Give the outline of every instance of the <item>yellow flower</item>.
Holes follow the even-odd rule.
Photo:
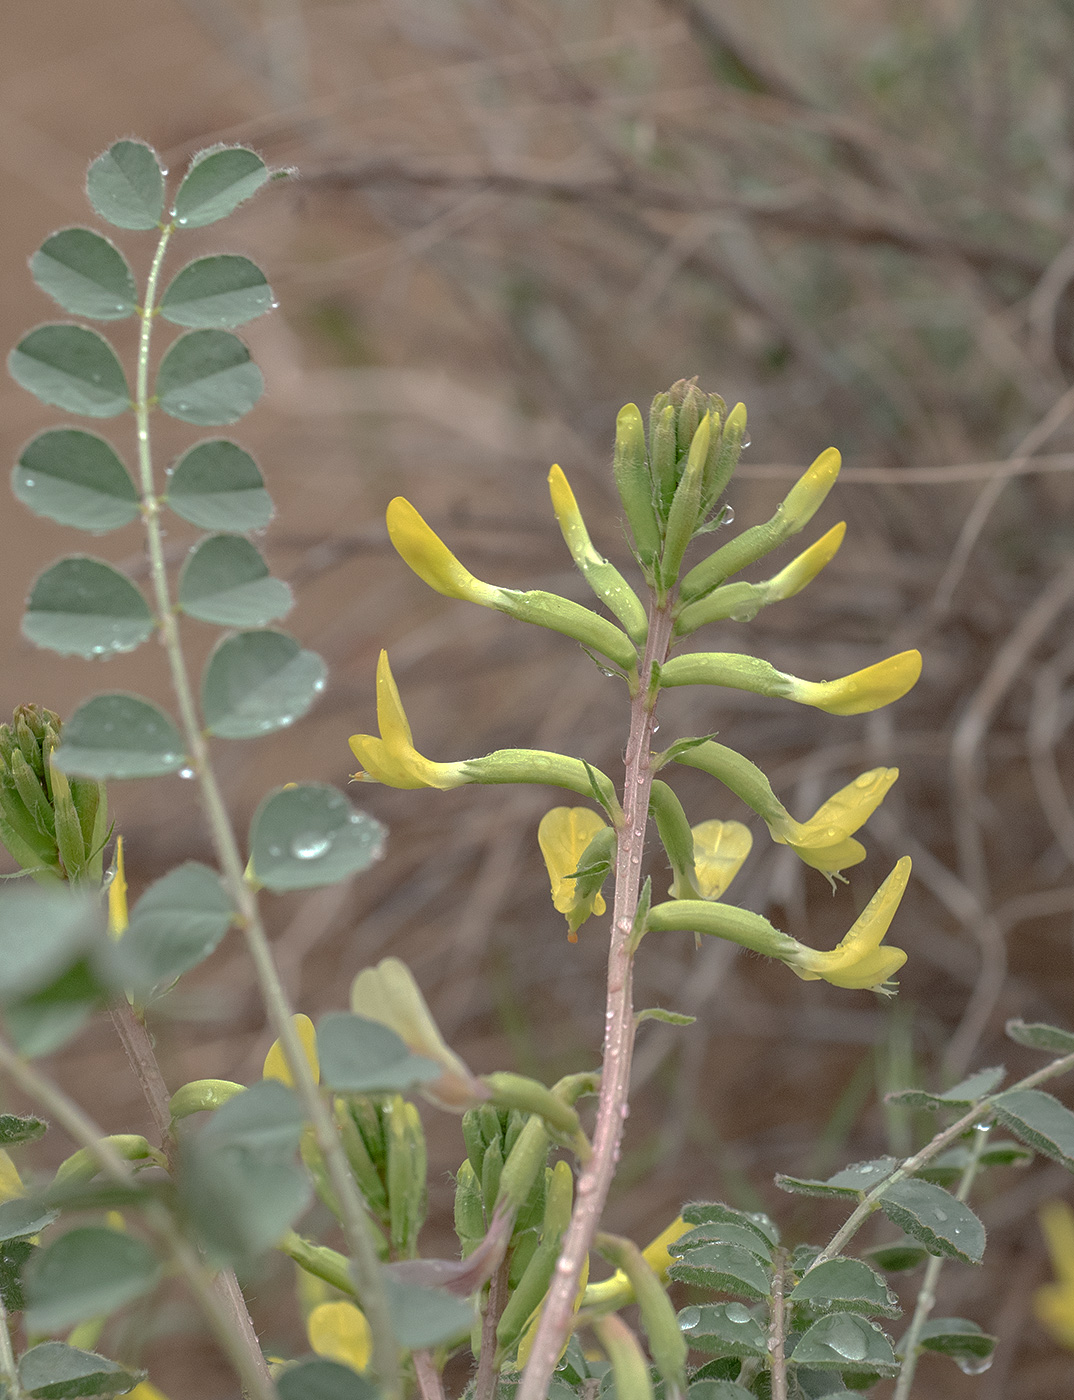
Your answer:
[[[577,942],[577,930],[593,912],[600,916],[607,906],[600,892],[586,893],[575,876],[587,848],[598,832],[611,830],[593,809],[557,807],[545,814],[538,827],[538,841],[550,880],[553,903],[556,910],[567,916],[569,928],[568,941]]]
[[[389,536],[394,547],[410,568],[432,588],[447,596],[474,602],[486,606],[497,607],[502,599],[503,590],[476,579],[448,549],[413,506],[405,498],[396,497],[389,504],[386,516]]]
[[[358,780],[379,782],[396,788],[409,789],[428,787],[446,790],[468,782],[461,763],[435,763],[420,755],[413,746],[412,735],[390,667],[386,651],[381,650],[377,669],[377,714],[380,736],[352,735],[348,743],[363,769],[353,776]]]
[[[0,1149],[0,1202],[20,1197],[24,1194],[24,1188],[15,1164],[6,1150]]]
[[[315,1082],[319,1083],[320,1077],[315,1027],[310,1018],[302,1014],[296,1014],[291,1018],[302,1045]],[[292,1088],[294,1081],[278,1038],[272,1045],[264,1061],[263,1078],[276,1080]]]
[[[877,768],[860,775],[825,802],[807,822],[799,823],[789,819],[769,823],[771,834],[777,843],[789,845],[805,863],[828,874],[840,871],[865,859],[865,849],[852,836],[875,811],[898,776],[898,768]]]
[[[318,1355],[361,1372],[368,1366],[372,1351],[371,1331],[364,1315],[356,1305],[345,1300],[320,1303],[311,1312],[307,1320],[307,1333],[312,1350]]]
[[[694,842],[694,863],[697,891],[704,900],[718,900],[729,886],[749,854],[752,846],[752,835],[742,823],[731,821],[725,822],[713,819],[692,827]]]
[[[801,947],[783,959],[802,980],[825,980],[836,986],[851,989],[874,988],[878,990],[905,963],[907,955],[902,949],[880,946],[900,902],[910,875],[911,859],[903,856],[898,862],[845,937],[833,951],[825,952]]]
[[[598,1308],[602,1311],[616,1310],[627,1306],[634,1301],[633,1289],[625,1272],[618,1269],[610,1278],[588,1286],[582,1300],[582,1308],[587,1309]],[[694,1227],[678,1216],[642,1252],[646,1261],[663,1283],[667,1283],[668,1271],[676,1259],[669,1253],[668,1246]]]
[[[128,1395],[128,1400],[168,1400],[161,1391],[147,1381],[142,1381]]]
[[[922,660],[919,650],[907,650],[855,673],[830,682],[810,682],[791,677],[788,698],[820,709],[830,714],[847,715],[871,712],[901,698],[916,684],[922,670]]]
[[[1043,1285],[1035,1291],[1033,1302],[1035,1315],[1048,1332],[1062,1345],[1074,1350],[1074,1212],[1067,1203],[1057,1200],[1046,1203],[1039,1211],[1039,1220],[1058,1282]]]
[[[128,887],[125,879],[123,837],[117,836],[114,875],[108,887],[108,929],[111,937],[118,940],[129,926],[129,918],[127,896]]]

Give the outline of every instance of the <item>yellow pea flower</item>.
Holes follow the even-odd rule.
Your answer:
[[[694,842],[694,863],[697,889],[702,899],[717,900],[724,894],[752,849],[752,836],[747,826],[735,821],[722,821],[713,819],[692,827]]]
[[[303,1014],[295,1014],[292,1019],[315,1082],[319,1083],[320,1076],[315,1027],[310,1018]],[[265,1058],[262,1078],[276,1080],[292,1088],[295,1082],[278,1038],[272,1045]]]
[[[907,956],[902,949],[880,946],[900,902],[910,875],[911,861],[909,857],[902,857],[835,950],[825,952],[801,947],[782,958],[802,980],[825,980],[836,986],[851,989],[873,988],[877,990],[905,963]]]
[[[919,650],[908,650],[832,682],[811,682],[791,677],[788,698],[836,715],[850,715],[871,712],[899,699],[916,684],[922,670],[922,659]]]
[[[593,912],[600,916],[607,906],[600,892],[586,893],[575,876],[587,848],[598,832],[611,830],[596,812],[588,808],[555,807],[544,815],[538,827],[538,841],[550,880],[553,903],[556,910],[567,917],[569,927],[568,940],[577,943],[577,930]]]
[[[409,567],[431,587],[444,595],[496,608],[502,599],[503,590],[476,579],[448,549],[409,501],[402,497],[395,497],[389,504],[386,515],[389,536],[394,547]]]
[[[1040,1209],[1038,1217],[1057,1278],[1056,1282],[1043,1285],[1034,1292],[1033,1306],[1036,1317],[1051,1335],[1062,1345],[1074,1350],[1074,1210],[1065,1202],[1056,1200],[1048,1202]]]
[[[163,1393],[148,1381],[143,1381],[128,1393],[128,1400],[167,1400]]]
[[[358,1372],[364,1372],[372,1355],[372,1337],[368,1322],[359,1308],[349,1301],[339,1300],[319,1304],[311,1312],[307,1320],[307,1333],[311,1348],[317,1355],[349,1367]]]
[[[625,1272],[618,1269],[610,1278],[588,1286],[585,1291],[581,1306],[586,1310],[598,1308],[602,1311],[616,1310],[630,1304],[634,1299],[633,1289]],[[669,1246],[694,1227],[679,1216],[668,1225],[641,1253],[663,1284],[667,1282],[668,1272],[675,1259],[669,1252]]]
[[[108,930],[111,937],[118,940],[129,926],[129,917],[127,896],[128,888],[125,878],[123,840],[121,835],[117,837],[114,874],[108,889]]]
[[[379,736],[352,735],[348,743],[363,769],[353,776],[360,781],[373,781],[401,789],[429,787],[446,790],[468,782],[462,763],[435,763],[420,755],[413,747],[412,735],[390,667],[386,651],[382,650],[378,661],[376,684]]]
[[[806,823],[792,821],[769,823],[774,841],[790,846],[806,864],[830,874],[858,863],[865,857],[865,848],[851,837],[870,817],[883,800],[898,776],[898,768],[877,768],[860,775],[825,802]]]

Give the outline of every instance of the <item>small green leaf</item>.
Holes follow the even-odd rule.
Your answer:
[[[125,979],[131,987],[144,991],[169,984],[209,956],[222,941],[236,915],[215,870],[192,860],[178,867],[150,886],[132,910],[130,925],[116,948]]]
[[[649,1019],[676,1026],[685,1026],[693,1024],[698,1018],[680,1013],[676,1013],[657,1007],[645,1009],[635,1014],[635,1024],[639,1025]]]
[[[975,1073],[946,1091],[934,1093],[918,1089],[911,1089],[893,1092],[886,1095],[887,1102],[935,1110],[943,1108],[965,1108],[985,1097],[1001,1082],[1006,1072],[1005,1067],[995,1066]]]
[[[139,496],[127,469],[111,445],[99,436],[79,429],[63,428],[42,432],[23,448],[12,474],[12,489],[17,498],[33,512],[61,523],[99,534],[131,523],[139,516]]]
[[[122,366],[110,344],[94,330],[74,324],[55,323],[38,327],[23,338],[9,354],[8,367],[13,379],[43,402],[89,417],[106,418],[117,416],[131,407],[131,400]]]
[[[735,1357],[763,1357],[767,1355],[767,1338],[760,1324],[741,1302],[717,1305],[693,1306],[682,1309],[678,1315],[678,1323],[691,1348],[705,1353]]]
[[[737,1224],[754,1231],[760,1238],[763,1244],[774,1249],[781,1242],[778,1228],[768,1215],[762,1212],[749,1212],[741,1211],[718,1202],[691,1202],[684,1205],[681,1214],[684,1221],[695,1226],[729,1223]]]
[[[88,895],[65,888],[24,887],[0,892],[0,1002],[9,1003],[47,987],[104,937],[104,923],[99,902]]]
[[[25,1238],[38,1234],[54,1221],[58,1216],[59,1212],[25,1197],[19,1197],[0,1203],[0,1241]]]
[[[91,203],[98,214],[116,227],[135,230],[148,230],[157,227],[162,217],[164,189],[163,173],[155,152],[144,143],[125,140],[116,143],[92,163],[87,174],[87,192]]]
[[[241,535],[217,534],[201,540],[189,554],[180,575],[178,586],[178,605],[190,616],[222,626],[259,627],[284,616],[293,607],[293,596],[287,584],[269,574],[268,566],[255,546]]]
[[[364,813],[355,810],[342,794],[329,785],[308,784],[277,790],[264,799],[254,815],[250,835],[250,848],[256,880],[275,892],[329,885],[368,868],[382,853],[385,830],[381,824]]]
[[[106,1396],[127,1393],[146,1376],[144,1371],[130,1370],[104,1357],[72,1347],[57,1341],[48,1341],[31,1348],[19,1360],[18,1369],[21,1386],[35,1400],[66,1400],[70,1397]]]
[[[435,1061],[412,1053],[400,1037],[388,1027],[351,1013],[339,1012],[322,1016],[317,1029],[317,1043],[322,1079],[326,1087],[342,1092],[369,1094],[403,1092],[417,1085],[434,1080],[440,1076],[443,1068]]]
[[[7,1147],[21,1143],[34,1141],[46,1134],[48,1124],[37,1116],[23,1116],[7,1113],[0,1113],[0,1147]]]
[[[92,658],[133,650],[151,635],[155,625],[151,610],[137,587],[123,574],[105,562],[85,556],[71,556],[56,563],[37,578],[31,591],[22,623],[23,634],[36,645],[62,654]]]
[[[810,1304],[828,1311],[849,1311],[869,1315],[880,1314],[891,1317],[899,1316],[901,1310],[895,1297],[878,1274],[866,1264],[856,1259],[832,1258],[808,1271],[789,1295],[791,1302]]]
[[[893,1223],[935,1255],[955,1257],[966,1263],[980,1263],[985,1245],[985,1228],[970,1208],[937,1185],[913,1177],[896,1182],[880,1196],[878,1203],[881,1209]]]
[[[1074,1171],[1074,1114],[1053,1096],[1038,1090],[1013,1090],[998,1096],[993,1103],[996,1118],[1027,1145],[1059,1162],[1069,1170]]]
[[[691,1250],[681,1259],[672,1264],[668,1272],[671,1279],[752,1299],[764,1299],[771,1291],[770,1273],[754,1253],[736,1245],[710,1244]]]
[[[697,1227],[668,1244],[668,1252],[674,1256],[682,1256],[703,1245],[711,1243],[733,1244],[748,1250],[769,1265],[772,1261],[771,1248],[766,1240],[750,1226],[735,1221],[725,1221]]]
[[[296,641],[286,634],[268,630],[245,632],[222,639],[208,660],[202,684],[202,708],[207,730],[221,738],[256,738],[289,725],[306,713],[325,684],[325,666],[318,654],[301,649]]]
[[[224,330],[204,329],[187,332],[173,343],[162,360],[157,375],[155,392],[161,408],[171,416],[201,426],[231,424],[249,412],[260,398],[264,386],[260,370],[252,361],[247,347],[235,336]]]
[[[1065,1055],[1074,1052],[1074,1032],[1069,1031],[1043,1023],[1028,1023],[1016,1019],[1007,1021],[1005,1029],[1007,1036],[1019,1043],[1033,1048]]]
[[[179,227],[200,227],[224,218],[259,189],[269,178],[269,172],[263,161],[253,152],[245,148],[216,146],[201,152],[195,156],[179,188],[172,212]]]
[[[473,1305],[444,1290],[401,1281],[384,1271],[382,1274],[393,1332],[400,1345],[408,1349],[424,1348],[459,1339],[469,1334],[475,1314]]]
[[[64,726],[61,744],[54,758],[64,772],[98,779],[115,778],[153,777],[175,772],[187,762],[182,739],[173,721],[153,703],[135,695],[116,693],[97,696],[82,704]]]
[[[24,1289],[27,1303],[26,1324],[30,1332],[57,1331],[89,1318],[106,1315],[154,1288],[160,1276],[160,1266],[151,1248],[133,1235],[100,1227],[73,1228],[37,1254],[24,1273]]]
[[[687,1389],[688,1400],[756,1400],[754,1393],[727,1379],[703,1378],[691,1382]]]
[[[83,957],[45,987],[7,1006],[5,1016],[10,1033],[21,1054],[32,1057],[51,1053],[65,1044],[81,1030],[95,1010],[106,1000],[109,992],[91,962]],[[96,960],[102,968],[105,962],[103,955]]]
[[[987,1369],[999,1338],[985,1333],[976,1323],[964,1318],[934,1318],[926,1321],[919,1335],[919,1349],[932,1351],[952,1357],[963,1371],[969,1374],[979,1374]]]
[[[229,254],[203,258],[191,263],[177,274],[165,292],[160,303],[160,313],[166,320],[182,326],[232,328],[253,320],[274,307],[273,292],[260,268],[246,257]]]
[[[887,1272],[910,1272],[929,1258],[929,1253],[924,1248],[909,1241],[905,1240],[877,1246],[863,1251],[865,1257]]]
[[[933,1181],[942,1186],[948,1187],[956,1183],[974,1155],[968,1147],[958,1146],[945,1151],[930,1162],[916,1174],[923,1179]],[[1035,1154],[1020,1144],[1007,1140],[991,1140],[976,1159],[979,1168],[999,1166],[1024,1165],[1032,1161]]]
[[[797,1178],[781,1174],[776,1175],[775,1184],[789,1193],[822,1197],[858,1199],[891,1174],[898,1164],[894,1157],[884,1157],[853,1165],[844,1169],[825,1181]]]
[[[274,512],[271,499],[264,487],[263,478],[253,458],[236,444],[224,439],[215,439],[194,445],[177,463],[169,480],[165,499],[172,510],[191,523],[203,529],[242,532],[263,529],[270,523]]]
[[[360,1375],[349,1367],[327,1359],[319,1358],[288,1367],[276,1377],[276,1388],[281,1400],[379,1400],[380,1392]]]
[[[309,1179],[296,1159],[303,1128],[302,1108],[293,1092],[277,1081],[267,1079],[236,1096],[212,1114],[205,1128],[185,1141],[180,1191],[191,1223],[211,1253],[233,1260],[246,1258],[271,1247],[307,1207],[310,1197]]]
[[[882,1331],[866,1319],[843,1311],[823,1317],[811,1326],[797,1342],[790,1358],[796,1366],[807,1366],[815,1369],[873,1373],[883,1376],[894,1376],[898,1370],[898,1363],[889,1341]]]
[[[30,265],[35,282],[65,310],[73,314],[103,320],[118,320],[132,315],[137,306],[137,293],[133,274],[124,256],[109,239],[86,228],[76,227],[62,230],[51,236],[33,256]]]

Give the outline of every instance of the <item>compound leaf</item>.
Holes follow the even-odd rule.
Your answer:
[[[56,1331],[89,1318],[104,1316],[152,1289],[160,1278],[160,1264],[150,1247],[133,1235],[101,1227],[83,1227],[69,1231],[39,1252],[25,1270],[26,1324],[30,1331]]]
[[[254,152],[242,147],[224,147],[216,146],[201,152],[195,156],[178,190],[172,212],[179,227],[200,227],[224,218],[259,189],[270,177],[264,162]]]
[[[1074,1171],[1074,1114],[1053,1096],[1038,1090],[1012,1090],[998,1096],[992,1103],[996,1116],[1006,1127],[1030,1147],[1057,1161],[1069,1170]]]
[[[233,328],[258,317],[274,307],[273,293],[261,269],[249,259],[238,255],[227,254],[202,258],[190,263],[175,276],[161,299],[159,308],[162,316],[174,324],[195,328],[210,327]]]
[[[165,499],[172,510],[191,523],[203,529],[242,532],[266,528],[273,517],[273,506],[259,469],[253,458],[236,444],[225,439],[215,439],[194,445],[177,463],[169,480]]]
[[[149,887],[134,907],[128,927],[117,949],[125,981],[140,991],[166,985],[207,958],[220,943],[234,920],[235,912],[215,870],[190,860],[167,874]]]
[[[412,1053],[402,1039],[389,1027],[352,1013],[339,1012],[325,1015],[318,1024],[317,1043],[322,1079],[327,1087],[343,1092],[369,1094],[403,1092],[417,1085],[434,1080],[440,1076],[442,1069],[438,1062]]]
[[[982,1223],[969,1207],[938,1185],[914,1178],[908,1178],[895,1183],[879,1197],[878,1205],[891,1221],[933,1254],[954,1257],[966,1263],[980,1263],[985,1245],[985,1232]]]
[[[31,258],[30,267],[35,282],[65,310],[73,314],[101,320],[116,320],[131,316],[137,307],[137,293],[133,274],[124,256],[111,241],[90,229],[75,227],[62,230],[52,235]]]
[[[241,535],[217,534],[201,540],[189,554],[180,575],[178,586],[178,605],[190,616],[223,626],[258,627],[284,616],[293,607],[293,596],[287,584],[269,574],[268,566],[255,546]]]

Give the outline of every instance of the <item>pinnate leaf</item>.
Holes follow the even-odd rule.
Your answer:
[[[305,714],[325,685],[325,666],[318,654],[302,649],[292,637],[274,630],[242,632],[221,641],[210,657],[202,682],[202,708],[207,730],[221,738],[255,738],[287,726]]]
[[[123,140],[114,144],[91,164],[87,176],[87,194],[96,212],[114,226],[134,230],[147,230],[157,227],[162,217],[164,188],[163,172],[154,151],[142,142]]]
[[[960,1368],[973,1375],[985,1370],[998,1341],[996,1337],[986,1333],[975,1323],[965,1318],[932,1318],[926,1321],[919,1336],[919,1346],[923,1349],[949,1356],[959,1364]]]
[[[864,1318],[851,1313],[841,1312],[823,1317],[811,1326],[795,1344],[791,1358],[794,1364],[820,1370],[832,1370],[890,1376],[897,1374],[898,1364],[889,1340],[879,1328]]]
[[[207,958],[222,941],[236,914],[216,872],[200,863],[189,860],[148,887],[133,909],[128,927],[117,950],[125,982],[137,990],[146,991],[153,987],[166,985]]]
[[[762,1299],[769,1295],[771,1288],[770,1274],[754,1252],[736,1245],[715,1243],[690,1250],[669,1268],[669,1277],[676,1280],[750,1299]]]
[[[180,227],[200,227],[222,219],[253,194],[270,178],[268,170],[261,158],[247,148],[218,146],[206,149],[195,156],[178,190],[173,209],[175,220]]]
[[[779,1230],[766,1213],[741,1211],[718,1202],[692,1202],[685,1205],[681,1213],[684,1221],[694,1225],[717,1225],[725,1222],[737,1224],[754,1231],[766,1245],[774,1248],[780,1241]]]
[[[66,887],[9,889],[0,892],[0,1002],[8,1004],[48,986],[102,941],[104,933],[104,920],[97,900]]]
[[[128,471],[112,446],[101,437],[80,429],[63,428],[44,431],[24,446],[12,473],[12,489],[17,498],[33,512],[63,524],[99,534],[133,522],[139,515],[139,496]]]
[[[159,776],[177,771],[187,762],[182,739],[173,721],[153,703],[136,695],[114,693],[95,697],[81,705],[64,727],[61,745],[54,758],[64,772],[94,778],[126,778]]]
[[[393,1332],[401,1345],[409,1349],[423,1348],[454,1340],[468,1334],[474,1318],[473,1305],[442,1289],[432,1288],[401,1281],[385,1273],[383,1277]]]
[[[192,330],[176,340],[166,353],[157,373],[155,392],[161,408],[171,416],[201,426],[225,425],[235,422],[253,408],[263,392],[263,378],[243,342],[229,332],[215,329]]]
[[[178,602],[183,611],[200,620],[224,626],[257,627],[284,616],[293,606],[293,596],[287,584],[269,574],[268,566],[255,546],[241,535],[218,534],[202,539],[190,553],[181,572],[178,585]]]
[[[903,1090],[890,1093],[886,1096],[887,1102],[936,1110],[944,1108],[965,1108],[985,1097],[1001,1082],[1006,1072],[1004,1066],[996,1066],[978,1071],[950,1089],[936,1093],[918,1089]]]
[[[274,307],[273,293],[261,269],[249,259],[238,255],[226,254],[203,258],[189,264],[178,273],[166,290],[160,302],[160,315],[174,324],[195,328],[209,327],[234,328],[258,317]]]
[[[716,1305],[693,1306],[682,1309],[678,1315],[679,1326],[691,1349],[711,1354],[734,1357],[762,1357],[767,1355],[765,1331],[742,1302]]]
[[[37,578],[32,588],[22,623],[23,634],[38,646],[64,654],[92,658],[133,650],[150,636],[155,626],[152,612],[139,590],[127,577],[108,563],[85,556],[71,556],[53,565]]]
[[[0,1113],[0,1148],[37,1140],[47,1132],[47,1125],[45,1121],[35,1116],[22,1116],[9,1113]]]
[[[898,1316],[901,1310],[895,1297],[878,1274],[861,1260],[833,1257],[806,1272],[789,1296],[792,1302],[811,1304],[829,1311],[849,1311],[868,1315],[879,1314],[891,1317]]]
[[[891,1174],[898,1164],[894,1157],[883,1157],[847,1167],[825,1181],[810,1179],[802,1179],[780,1174],[774,1180],[780,1188],[791,1193],[823,1197],[858,1199]]]
[[[349,1367],[325,1358],[301,1362],[283,1371],[276,1379],[276,1387],[281,1400],[378,1400],[380,1392],[360,1375]]]
[[[13,378],[41,401],[88,417],[107,418],[117,416],[131,407],[131,398],[122,366],[111,345],[93,329],[68,323],[54,323],[41,326],[24,336],[10,353],[7,365]]]
[[[0,1241],[5,1241],[29,1237],[37,1234],[44,1229],[58,1217],[58,1211],[26,1197],[17,1197],[0,1204]]]
[[[273,513],[271,498],[264,488],[263,477],[253,458],[236,444],[225,439],[214,439],[194,445],[177,463],[169,480],[165,499],[172,510],[191,523],[204,529],[242,532],[263,529],[270,523]]]

